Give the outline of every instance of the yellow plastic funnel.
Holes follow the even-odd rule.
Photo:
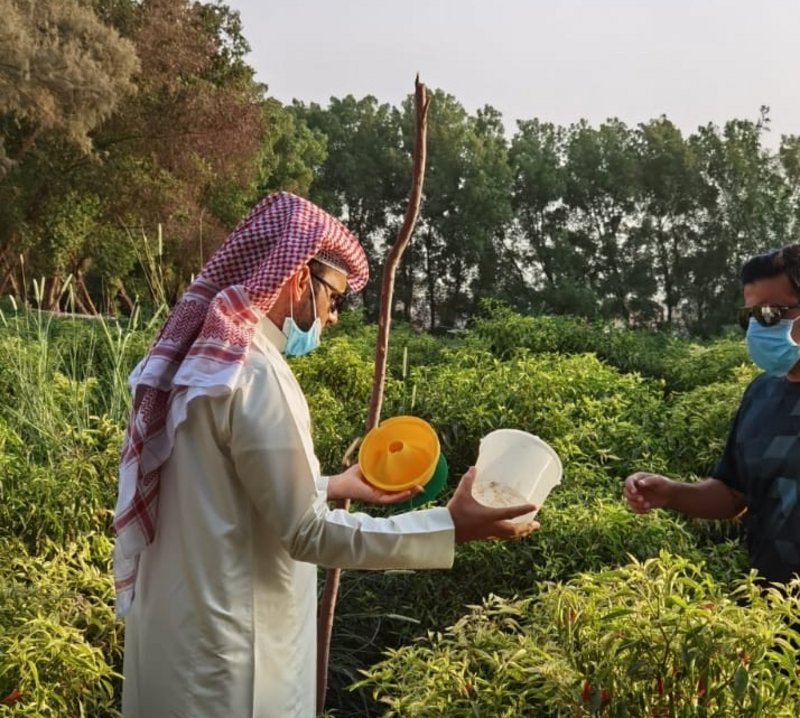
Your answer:
[[[367,481],[374,486],[387,491],[396,492],[405,490],[415,485],[424,486],[432,477],[436,468],[440,453],[440,446],[437,434],[426,421],[411,416],[399,416],[388,419],[366,434],[359,451],[359,465]]]

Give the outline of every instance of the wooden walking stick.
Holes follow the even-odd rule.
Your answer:
[[[366,432],[378,425],[383,401],[393,294],[396,269],[403,253],[411,238],[418,216],[424,179],[426,156],[427,119],[429,100],[425,86],[416,76],[415,87],[416,128],[413,162],[412,185],[404,219],[397,239],[389,252],[384,266],[381,289],[377,340],[372,391],[366,427]],[[327,573],[318,622],[317,665],[317,713],[321,715],[325,704],[331,634],[340,579],[340,569],[330,569]],[[343,460],[343,465],[346,469],[351,464],[351,457],[361,439],[356,439],[349,447]],[[336,503],[339,508],[349,509],[349,500]]]

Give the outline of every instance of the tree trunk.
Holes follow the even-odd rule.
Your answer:
[[[663,230],[660,226],[657,233],[656,244],[659,264],[663,282],[668,325],[671,326],[673,321],[674,295],[673,276],[670,265],[669,252]]]
[[[50,311],[59,311],[58,301],[61,287],[61,283],[57,275],[53,275],[49,280],[49,289],[47,293],[46,308]]]
[[[410,325],[412,321],[412,308],[414,292],[414,279],[412,267],[413,265],[413,253],[410,249],[406,262],[403,267],[404,288],[403,299],[404,304],[403,315],[404,320]]]
[[[83,271],[79,269],[76,273],[76,297],[81,305],[84,307],[84,312],[95,316],[100,315],[91,297],[85,284]]]
[[[429,330],[434,331],[436,324],[436,310],[435,287],[436,279],[432,256],[432,237],[430,227],[425,234],[426,266],[426,276],[429,312]]]
[[[133,314],[135,307],[135,303],[131,299],[125,289],[123,283],[119,281],[117,292],[117,296],[121,301],[125,310],[129,316]]]
[[[3,273],[2,279],[0,279],[0,295],[5,293],[7,285],[11,284],[14,295],[18,295],[18,287],[14,276],[15,268],[13,265],[9,265]],[[4,258],[0,257],[0,261]]]

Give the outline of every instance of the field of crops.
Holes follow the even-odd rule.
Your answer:
[[[459,548],[453,571],[345,572],[333,640],[330,716],[795,716],[800,700],[795,651],[780,638],[788,619],[799,611],[800,593],[759,593],[748,576],[737,524],[688,521],[665,512],[636,517],[622,504],[621,479],[636,469],[650,469],[685,478],[705,476],[715,464],[740,395],[754,372],[739,336],[702,344],[664,335],[638,333],[567,317],[521,317],[500,306],[488,306],[464,334],[440,339],[399,326],[393,333],[384,416],[412,412],[436,426],[451,469],[450,486],[475,459],[479,438],[495,427],[517,427],[540,435],[557,449],[565,465],[565,478],[540,514],[542,530],[522,542],[471,544]],[[113,613],[109,526],[116,493],[116,465],[128,404],[125,378],[152,338],[155,324],[136,321],[124,328],[102,320],[63,319],[5,308],[0,321],[0,702],[0,716],[116,716],[123,632]],[[335,471],[349,442],[362,431],[370,388],[375,329],[348,315],[318,351],[293,363],[311,406],[318,453],[325,469]]]

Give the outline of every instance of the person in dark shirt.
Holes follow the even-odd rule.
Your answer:
[[[655,508],[668,508],[694,517],[714,519],[732,518],[744,512],[750,563],[766,581],[784,583],[800,573],[800,345],[800,264],[800,245],[792,245],[777,251],[753,257],[744,264],[741,274],[745,305],[740,311],[739,321],[746,332],[748,352],[755,363],[765,372],[754,379],[745,392],[732,425],[724,452],[711,477],[696,483],[675,481],[656,474],[638,472],[626,478],[623,491],[631,510],[643,514]]]

